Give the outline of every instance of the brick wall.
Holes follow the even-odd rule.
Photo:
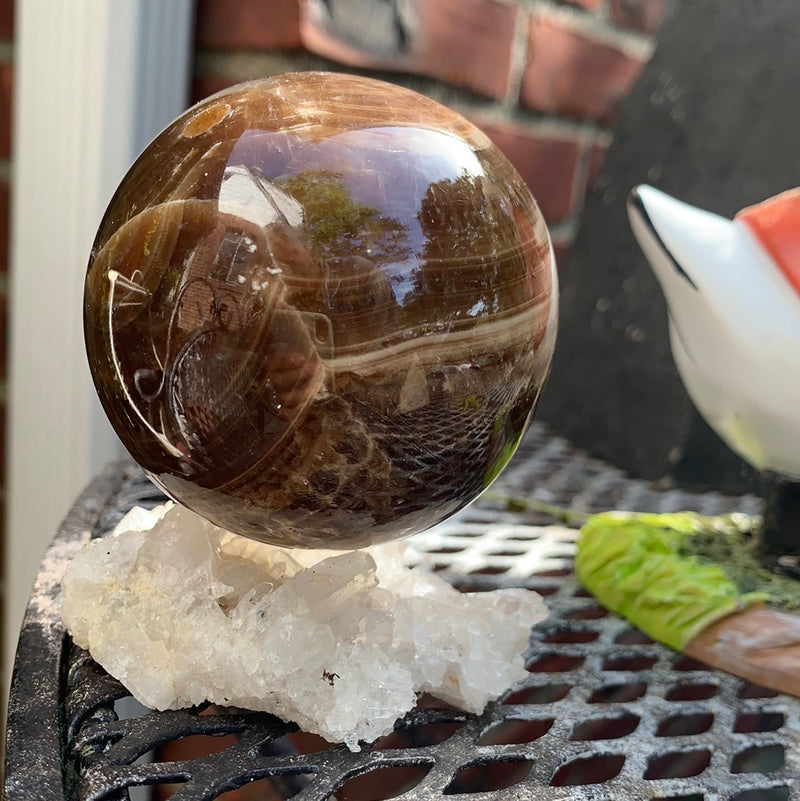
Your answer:
[[[236,0],[198,0],[196,19],[196,55],[192,98],[196,101],[231,84],[279,72],[309,69],[348,70],[393,81],[425,93],[466,115],[502,149],[531,187],[549,224],[559,258],[574,240],[587,191],[598,173],[610,141],[615,111],[649,57],[669,0],[419,0]]]

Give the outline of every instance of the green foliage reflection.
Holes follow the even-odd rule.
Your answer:
[[[356,201],[342,181],[342,173],[326,170],[314,170],[308,169],[288,178],[277,181],[277,185],[301,203],[304,211],[305,225],[312,257],[318,264],[332,258],[339,259],[358,256],[367,258],[376,265],[402,261],[409,256],[411,251],[408,245],[408,227],[395,218],[383,215],[377,208]]]

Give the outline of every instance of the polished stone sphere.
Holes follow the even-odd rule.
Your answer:
[[[86,278],[84,320],[89,363],[102,405],[122,442],[158,486],[178,502],[231,531],[286,547],[350,548],[416,533],[448,517],[476,497],[501,472],[522,437],[549,371],[556,332],[557,292],[552,250],[541,213],[521,178],[485,135],[455,112],[407,89],[360,77],[311,72],[282,75],[234,87],[198,104],[165,129],[135,162],[107,208],[92,250]]]

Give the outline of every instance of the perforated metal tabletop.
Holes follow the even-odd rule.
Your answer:
[[[551,610],[550,618],[533,629],[527,659],[528,675],[477,718],[426,698],[389,736],[354,753],[295,732],[295,727],[268,715],[211,707],[170,712],[123,711],[127,691],[70,642],[61,625],[56,597],[64,565],[85,540],[108,531],[133,504],[152,505],[162,499],[137,468],[126,462],[112,466],[89,487],[67,518],[44,561],[21,635],[10,701],[5,789],[7,801],[38,799],[125,799],[132,788],[151,786],[178,799],[276,799],[360,801],[393,797],[404,799],[588,799],[599,801],[661,798],[673,801],[781,801],[800,798],[800,702],[711,669],[649,640],[624,621],[604,611],[577,583],[571,569],[576,531],[536,511],[513,512],[494,494],[455,518],[412,541],[411,560],[425,559],[462,590],[478,590],[521,585],[541,592]],[[528,497],[583,511],[617,508],[665,511],[690,508],[710,514],[734,510],[758,512],[758,499],[659,490],[585,456],[538,426],[531,431],[494,493]]]

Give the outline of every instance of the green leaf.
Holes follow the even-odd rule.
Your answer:
[[[767,592],[742,593],[720,565],[702,561],[695,556],[686,554],[686,540],[707,530],[712,519],[691,513],[659,514],[624,514],[611,512],[593,516],[581,529],[575,565],[577,576],[602,605],[623,616],[652,638],[679,650],[711,623],[735,611],[771,598]]]

